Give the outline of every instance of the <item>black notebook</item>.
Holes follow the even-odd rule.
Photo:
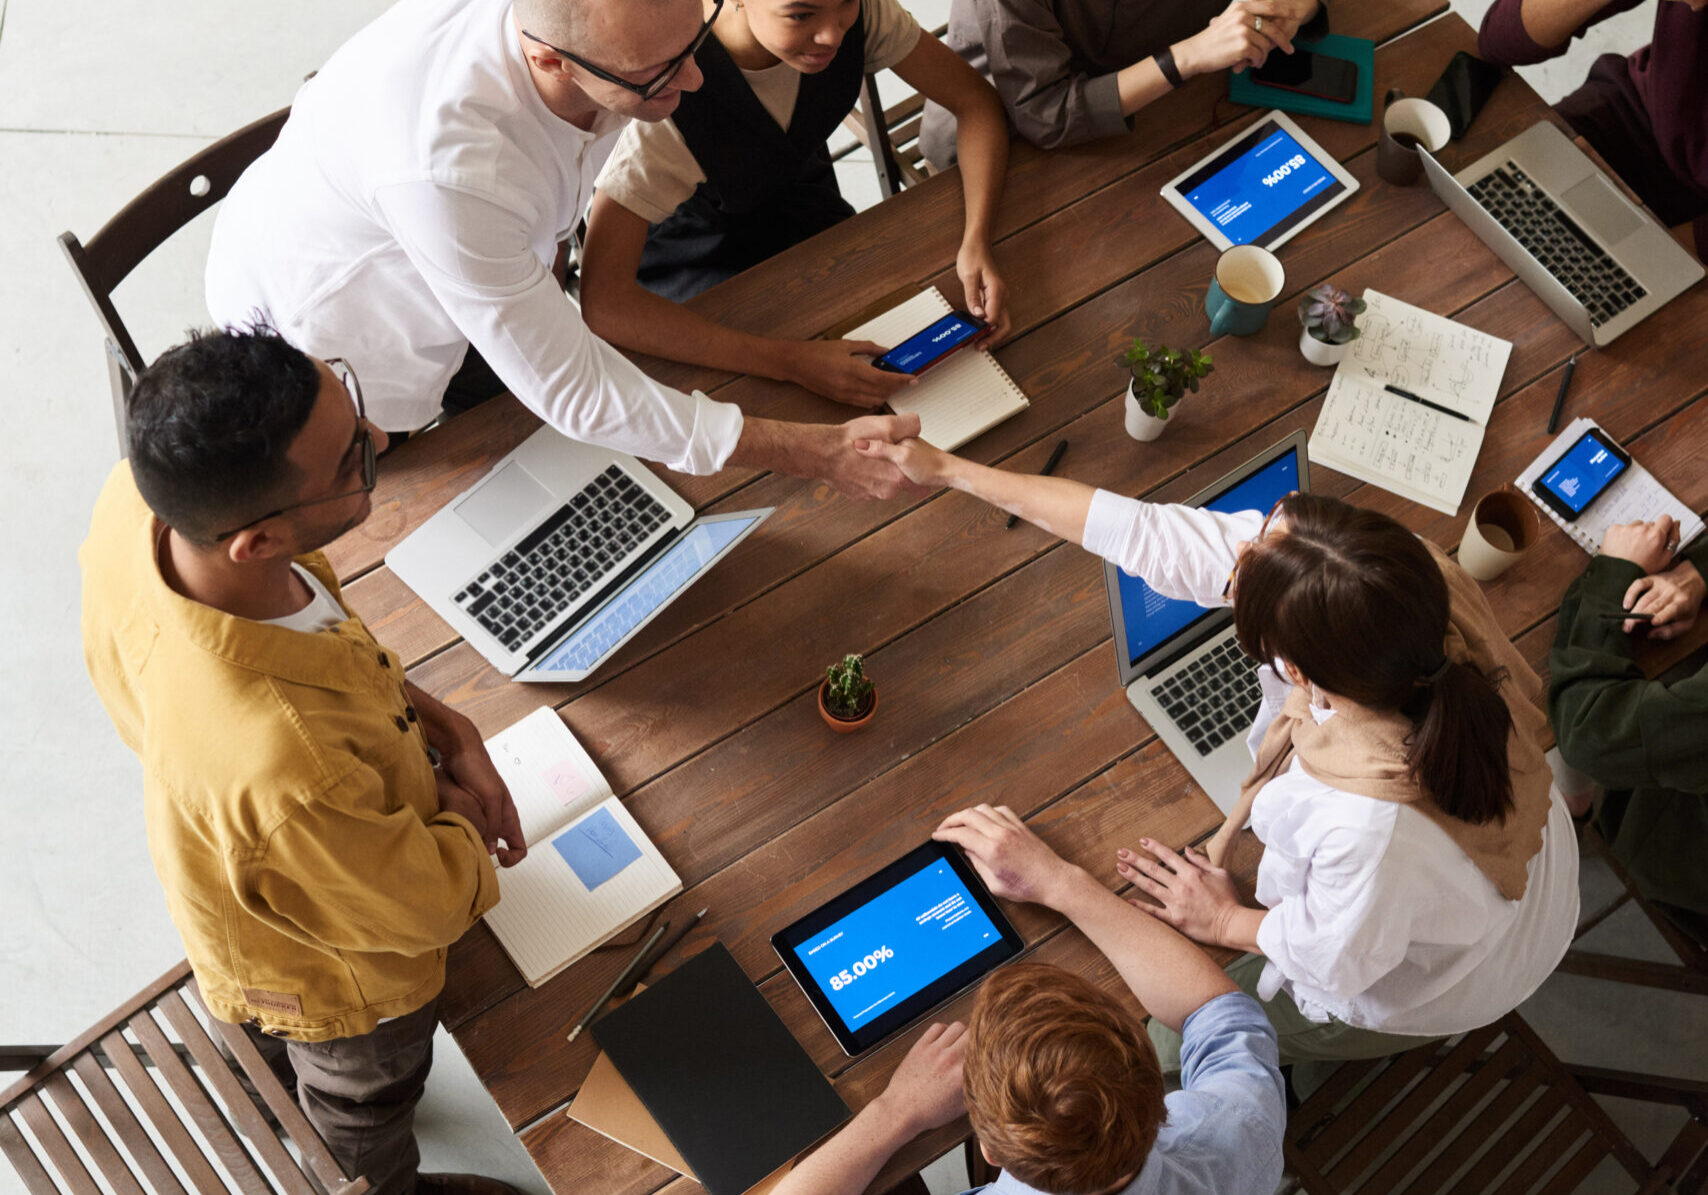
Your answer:
[[[591,1025],[592,1035],[711,1195],[740,1195],[845,1121],[851,1111],[722,944],[718,942]]]

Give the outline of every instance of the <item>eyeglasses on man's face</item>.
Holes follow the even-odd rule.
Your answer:
[[[281,507],[215,536],[215,542],[221,542],[264,521],[305,507],[337,501],[372,492],[377,482],[377,452],[371,426],[366,419],[363,399],[359,381],[352,367],[342,358],[330,358],[325,363],[339,379],[352,401],[356,416],[356,431],[344,459],[348,460],[350,453],[359,452],[361,488],[304,500]]]
[[[646,81],[637,83],[599,66],[569,51],[555,45],[523,29],[521,34],[530,40],[547,48],[603,81],[622,88],[645,100],[651,99],[666,88],[704,43],[720,13],[724,0],[714,0],[713,11],[686,49],[666,63],[662,70]]]

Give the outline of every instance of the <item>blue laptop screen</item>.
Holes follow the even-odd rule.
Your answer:
[[[534,667],[536,673],[571,672],[591,669],[611,648],[701,574],[727,546],[763,516],[696,523],[625,588],[585,622]]]
[[[1142,580],[1118,570],[1117,580],[1120,597],[1120,613],[1125,631],[1130,665],[1211,612],[1190,601],[1174,600],[1160,596]],[[1204,503],[1204,508],[1224,513],[1254,510],[1267,512],[1279,499],[1300,488],[1297,450],[1289,450],[1271,463]]]
[[[1345,189],[1329,168],[1320,162],[1284,129],[1271,120],[1262,122],[1255,130],[1178,185],[1179,193],[1234,244],[1261,243],[1290,227]]]
[[[948,862],[938,858],[794,948],[794,952],[850,1031],[858,1029],[1000,941],[1001,935]]]

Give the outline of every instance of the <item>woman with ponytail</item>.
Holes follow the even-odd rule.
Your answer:
[[[1534,992],[1568,947],[1578,917],[1577,852],[1569,816],[1544,759],[1540,682],[1501,630],[1479,587],[1449,558],[1387,516],[1317,495],[1291,494],[1272,510],[1229,514],[1122,498],[1066,479],[1015,474],[971,464],[919,442],[863,444],[860,451],[891,460],[917,485],[961,488],[1114,562],[1162,595],[1210,606],[1231,602],[1241,648],[1258,662],[1263,701],[1249,739],[1255,763],[1233,811],[1204,854],[1140,839],[1141,850],[1117,850],[1115,872],[1151,899],[1132,903],[1202,942],[1246,951],[1228,973],[1263,1003],[1279,1034],[1282,1063],[1379,1056],[1497,1020]],[[1248,823],[1266,848],[1256,876],[1256,907],[1243,905],[1222,863],[1235,834]],[[1177,1064],[1178,1037],[1153,1022],[1152,1035],[1165,1068]]]

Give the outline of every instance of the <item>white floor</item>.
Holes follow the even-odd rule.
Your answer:
[[[8,410],[0,457],[0,557],[14,561],[0,590],[5,672],[13,681],[0,690],[0,758],[6,831],[0,838],[0,1043],[65,1041],[179,958],[182,950],[166,917],[146,854],[138,805],[138,770],[89,690],[79,651],[77,550],[95,493],[117,456],[98,329],[53,240],[65,228],[86,236],[159,174],[213,138],[288,102],[298,82],[350,33],[385,6],[380,0],[301,0],[291,5],[230,4],[203,0],[0,0],[0,390]],[[1556,978],[1526,1010],[1569,1057],[1609,1057],[1688,1074],[1708,1074],[1708,1024],[1697,1006]],[[419,1124],[429,1167],[490,1172],[542,1193],[546,1190],[450,1041],[445,1038]],[[208,229],[191,228],[127,282],[116,300],[150,357],[205,319],[198,282]],[[1549,100],[1565,94],[1599,51],[1632,49],[1647,39],[1651,5],[1598,29],[1564,62],[1524,72]],[[842,167],[846,189],[861,206],[877,199],[868,164],[853,159]],[[1611,926],[1600,932],[1622,950],[1641,937],[1641,928]],[[946,0],[912,4],[926,26],[942,22]],[[1488,0],[1460,0],[1455,6],[1475,24]],[[0,1166],[0,1193],[17,1188],[11,1172]],[[955,1180],[946,1172],[932,1175],[940,1191]]]

